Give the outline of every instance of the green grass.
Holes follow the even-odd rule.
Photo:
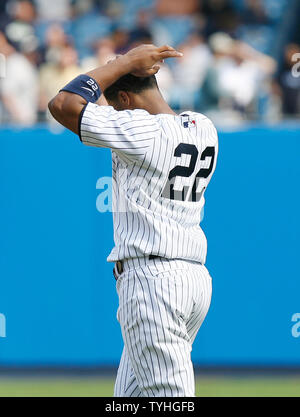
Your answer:
[[[0,397],[8,396],[11,397],[19,396],[26,397],[30,396],[39,397],[56,397],[63,396],[68,397],[101,396],[112,396],[114,380],[107,378],[13,378],[6,378],[2,377],[0,380]],[[300,377],[276,377],[272,378],[260,377],[211,377],[199,377],[196,381],[196,392],[197,396],[215,396],[219,397],[236,396],[269,396],[267,397],[289,396],[300,397]]]

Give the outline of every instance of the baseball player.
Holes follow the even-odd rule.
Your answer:
[[[155,74],[159,69],[159,63],[168,58],[179,58],[183,55],[169,46],[142,45],[103,66],[76,78],[63,88],[48,105],[52,115],[63,125],[77,134],[84,144],[97,147],[108,147],[112,149],[114,238],[115,245],[107,260],[115,263],[114,271],[119,299],[118,318],[121,327],[124,345],[115,386],[114,396],[182,397],[195,395],[194,373],[190,355],[194,339],[208,311],[211,298],[211,278],[205,266],[207,247],[205,235],[199,225],[201,212],[204,205],[204,193],[215,169],[218,149],[217,133],[211,121],[201,114],[187,111],[179,115],[175,114],[164,100],[157,86]],[[98,105],[102,92],[109,105]]]

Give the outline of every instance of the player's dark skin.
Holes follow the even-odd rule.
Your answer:
[[[136,76],[145,77],[156,74],[160,68],[159,63],[168,58],[177,58],[183,55],[171,47],[167,45],[159,47],[152,45],[142,45],[131,50],[126,54],[121,56],[105,65],[87,73],[87,75],[95,79],[103,91],[123,76],[130,73]],[[119,91],[117,101],[107,103],[119,111],[124,110],[143,109],[147,111],[151,114],[175,114],[166,102],[157,88],[151,88],[136,94],[131,92]],[[78,95],[63,91],[57,94],[49,103],[49,109],[54,118],[65,127],[78,134],[78,119],[81,112],[86,103],[85,99]]]

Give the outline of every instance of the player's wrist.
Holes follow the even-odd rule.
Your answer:
[[[60,92],[65,91],[70,93],[79,95],[84,98],[87,103],[90,102],[94,103],[100,98],[101,94],[101,90],[96,80],[90,76],[86,74],[81,74],[68,83],[65,87],[58,91]]]

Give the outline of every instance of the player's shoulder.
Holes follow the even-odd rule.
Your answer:
[[[210,118],[203,114],[198,112],[192,111],[184,111],[179,114],[182,120],[182,125],[185,127],[190,127],[189,131],[193,130],[196,135],[200,135],[209,136],[218,140],[218,136],[216,128],[214,124]]]
[[[201,125],[209,125],[215,127],[214,124],[210,118],[203,114],[198,112],[192,111],[184,111],[179,115],[184,117],[185,115],[189,117],[189,119],[194,120],[201,128]]]

